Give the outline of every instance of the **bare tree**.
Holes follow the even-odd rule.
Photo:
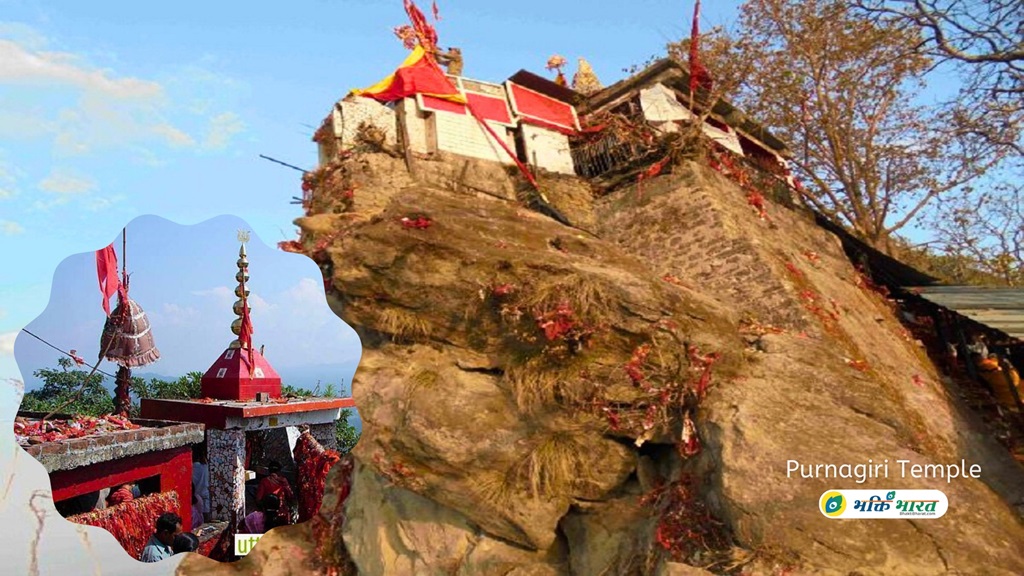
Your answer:
[[[1024,121],[1024,4],[1019,0],[855,0],[851,3],[870,17],[896,25],[908,26],[920,31],[921,41],[915,49],[934,58],[938,66],[952,64],[963,80],[956,101],[950,103],[956,114],[959,128],[987,138],[1019,155],[1024,152],[1020,140],[1021,126]]]
[[[948,258],[984,275],[986,283],[1010,286],[1024,286],[1024,188],[1018,181],[1014,183],[1005,182],[987,189],[985,193],[967,193],[949,198],[940,203],[932,226],[940,233],[936,242],[938,248]]]
[[[890,236],[920,218],[924,209],[940,196],[957,192],[1000,161],[994,144],[981,138],[950,137],[950,116],[943,109],[915,103],[933,61],[916,50],[923,40],[917,29],[886,20],[867,18],[852,11],[846,2],[834,0],[751,0],[742,5],[738,33],[707,42],[706,62],[713,75],[732,70],[748,70],[746,77],[731,80],[740,87],[733,96],[734,101],[792,145],[797,172],[808,184],[801,195],[806,204],[850,229],[875,246],[888,252]],[[729,63],[738,57],[744,64]]]

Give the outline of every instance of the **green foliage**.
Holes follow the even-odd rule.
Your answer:
[[[49,412],[60,407],[71,399],[76,398],[67,405],[59,410],[63,413],[99,416],[110,413],[113,409],[112,394],[103,386],[104,376],[98,373],[89,376],[89,370],[72,369],[74,364],[70,358],[62,357],[57,360],[59,369],[44,368],[35,371],[34,375],[43,380],[42,388],[25,393],[20,410],[29,411]],[[82,386],[86,383],[80,395],[77,394]]]
[[[344,408],[335,424],[336,428],[336,436],[341,454],[346,454],[352,450],[359,438],[360,434],[358,430],[350,424],[349,419],[354,416],[353,410]],[[282,395],[300,398],[321,397],[337,397],[344,384],[340,386],[330,383],[324,385],[323,392],[320,391],[320,382],[313,391],[288,385],[282,383]]]
[[[152,378],[147,382],[140,378],[132,378],[132,392],[138,398],[179,399],[202,398],[201,385],[202,372],[192,371],[174,381]]]
[[[202,397],[201,386],[201,380],[203,373],[198,371],[192,371],[175,380],[165,380],[157,378],[151,378],[148,382],[141,378],[133,377],[131,385],[131,394],[137,399],[133,402],[131,414],[138,417],[140,409],[139,401],[143,398],[168,399],[193,399]]]
[[[302,398],[311,397],[314,395],[313,391],[305,389],[299,388],[286,384],[282,384],[282,395]]]
[[[351,409],[344,409],[336,423],[336,435],[339,447],[339,451],[343,454],[349,453],[354,447],[360,436],[360,432],[353,426],[348,421],[354,414]]]

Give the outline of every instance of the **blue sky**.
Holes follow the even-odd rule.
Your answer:
[[[407,54],[390,30],[407,22],[400,0],[257,2],[182,2],[169,3],[0,0],[0,260],[4,271],[0,287],[0,379],[19,376],[12,355],[15,335],[47,307],[54,271],[65,257],[105,246],[134,217],[152,213],[180,224],[194,224],[225,213],[241,217],[268,245],[297,236],[291,221],[301,213],[288,200],[299,193],[299,173],[258,158],[261,153],[310,169],[316,163],[316,148],[309,138],[335,100],[390,73]],[[669,0],[630,2],[536,2],[507,3],[446,0],[439,3],[441,44],[462,47],[467,75],[500,82],[522,67],[544,74],[546,58],[557,52],[569,59],[572,73],[576,57],[586,57],[606,84],[622,78],[624,69],[662,51],[667,41],[688,35],[692,3]],[[732,22],[738,1],[705,3],[703,18],[705,27]],[[230,276],[201,277],[207,272],[185,268],[182,280],[211,288],[225,285]],[[154,313],[161,311],[163,293],[139,302]],[[83,293],[94,301],[93,279],[86,277]],[[100,311],[95,304],[85,310],[94,315]],[[140,275],[137,291],[146,286]]]

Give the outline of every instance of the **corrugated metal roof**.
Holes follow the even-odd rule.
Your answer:
[[[928,286],[924,287],[905,289],[936,304],[984,325],[1005,333],[1013,338],[1024,340],[1024,288],[995,288],[971,286]]]

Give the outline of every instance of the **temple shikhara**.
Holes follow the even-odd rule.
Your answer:
[[[339,460],[336,425],[343,409],[355,407],[351,398],[323,397],[284,397],[281,378],[261,350],[253,345],[254,328],[249,306],[249,263],[245,247],[249,235],[240,231],[235,294],[239,299],[232,308],[237,317],[229,328],[235,337],[214,358],[201,380],[201,397],[188,399],[140,398],[139,418],[128,418],[130,367],[144,365],[159,359],[150,322],[139,305],[127,297],[127,273],[123,268],[119,279],[113,245],[96,253],[105,312],[110,310],[106,299],[117,293],[118,305],[108,316],[101,340],[101,357],[118,363],[114,405],[125,413],[95,417],[20,411],[14,429],[20,443],[49,473],[57,510],[70,521],[108,529],[132,557],[140,558],[160,515],[172,512],[182,519],[182,530],[194,533],[200,542],[199,552],[221,560],[232,560],[233,534],[250,532],[253,525],[246,517],[262,508],[263,492],[278,490],[283,496],[275,526],[308,520],[319,508],[324,479],[331,465]],[[269,523],[257,524],[261,533],[270,527]]]

